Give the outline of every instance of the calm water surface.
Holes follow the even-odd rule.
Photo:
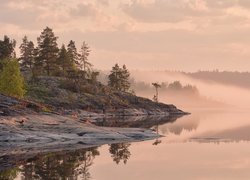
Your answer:
[[[151,127],[166,137],[156,140],[134,143],[125,143],[109,145],[70,152],[52,153],[31,159],[19,166],[0,173],[0,179],[4,177],[9,177],[17,179],[57,179],[72,179],[121,180],[153,180],[157,179],[161,180],[172,179],[250,179],[250,113],[246,110],[234,110],[200,111],[192,110],[192,115],[182,117],[173,122]]]

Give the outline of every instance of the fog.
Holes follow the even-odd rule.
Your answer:
[[[216,106],[216,108],[221,107],[229,107],[246,108],[250,108],[250,89],[241,87],[234,85],[226,85],[212,81],[208,81],[198,80],[190,77],[184,74],[179,72],[157,71],[131,71],[131,75],[135,80],[137,82],[145,82],[150,84],[153,82],[159,82],[157,83],[165,82],[169,83],[175,81],[180,81],[184,85],[190,84],[197,87],[202,98],[202,100],[199,98],[194,98],[187,95],[179,95],[178,97],[167,94],[163,91],[159,90],[159,101],[166,103],[173,103],[180,107],[186,107],[190,105],[198,107],[204,107],[206,106],[211,107]],[[135,90],[137,95],[147,97],[152,99],[154,93],[153,88],[151,91]]]

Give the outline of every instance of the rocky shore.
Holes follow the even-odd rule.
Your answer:
[[[115,143],[141,141],[157,138],[161,136],[149,128],[156,124],[170,122],[174,121],[178,117],[187,114],[172,105],[168,105],[161,103],[156,103],[150,100],[132,95],[127,93],[114,93],[106,97],[103,95],[97,95],[93,98],[88,97],[88,94],[76,95],[85,100],[81,105],[81,100],[71,101],[72,107],[69,102],[65,104],[66,100],[62,93],[69,93],[61,89],[58,95],[48,98],[43,103],[39,101],[33,101],[29,99],[23,100],[7,96],[0,94],[0,151],[1,157],[13,155],[20,155],[31,156],[35,154],[56,151],[77,149]],[[110,98],[110,101],[105,100],[102,98]]]
[[[33,153],[53,151],[74,149],[76,148],[88,146],[96,146],[106,144],[121,142],[127,142],[138,141],[156,138],[159,136],[150,130],[137,128],[123,128],[103,127],[99,127],[87,122],[83,123],[77,119],[50,114],[51,115],[30,115],[26,116],[4,117],[0,117],[0,152],[1,156],[13,154]]]

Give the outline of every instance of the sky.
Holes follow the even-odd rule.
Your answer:
[[[43,29],[47,26],[53,29],[55,34],[59,37],[58,41],[58,45],[67,44],[71,39],[75,41],[80,49],[80,45],[84,40],[88,43],[92,51],[89,59],[94,64],[96,69],[109,69],[116,63],[125,64],[131,69],[142,69],[188,71],[209,70],[250,71],[250,0],[0,0],[0,36],[8,35],[10,37],[16,39],[19,46],[24,35],[27,35],[29,39],[35,42]]]

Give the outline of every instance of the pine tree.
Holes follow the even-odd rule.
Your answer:
[[[59,52],[58,60],[58,64],[60,67],[63,73],[63,75],[66,75],[66,73],[68,70],[72,70],[74,66],[73,67],[73,62],[71,61],[69,56],[65,47],[65,45],[62,45],[62,46]]]
[[[121,90],[125,92],[129,90],[131,84],[130,84],[129,80],[130,74],[127,68],[126,69],[126,65],[123,65],[123,66],[121,70]]]
[[[78,65],[79,65],[79,61],[78,60],[80,55],[78,54],[76,46],[74,41],[70,40],[69,45],[68,43],[67,50],[68,56],[70,60],[75,67]]]
[[[161,85],[158,83],[156,82],[151,84],[155,87],[156,93],[153,97],[153,100],[156,102],[158,102],[158,88],[161,88]]]
[[[34,51],[34,58],[35,56],[34,61],[34,66],[32,70],[33,78],[39,75],[42,75],[44,71],[44,63],[39,56],[39,52],[38,48],[35,48]]]
[[[28,68],[31,72],[34,65],[35,57],[35,52],[34,43],[32,41],[28,41],[28,40],[27,36],[24,36],[23,41],[20,47],[20,49],[21,55],[19,59],[20,63],[22,69],[27,70]]]
[[[92,64],[88,61],[88,57],[90,53],[90,49],[88,45],[88,43],[87,45],[84,41],[81,47],[79,61],[79,66],[81,70],[86,71],[84,72],[90,71],[91,67],[92,67]]]
[[[2,71],[0,71],[0,92],[6,95],[14,96],[19,97],[23,97],[25,92],[24,85],[24,81],[22,76],[20,72],[19,65],[18,61],[15,59],[6,59],[1,62],[3,69],[2,67]]]
[[[51,28],[47,27],[46,27],[41,34],[40,37],[37,38],[38,44],[38,57],[36,61],[40,61],[35,63],[40,66],[44,70],[49,77],[58,67],[57,66],[57,61],[58,51],[57,41],[58,37],[55,36],[54,33]]]
[[[118,64],[115,64],[115,66],[113,66],[111,71],[108,77],[109,80],[108,85],[112,88],[119,91],[121,90],[121,79],[120,81],[121,73],[121,69]]]
[[[127,68],[126,69],[126,65],[123,65],[123,66],[121,69],[118,64],[115,64],[115,65],[112,69],[109,76],[108,75],[109,81],[109,86],[116,90],[120,91],[124,91],[124,92],[128,91],[130,87],[130,83],[129,80],[130,74]]]
[[[9,37],[5,35],[4,38],[3,42],[1,39],[0,42],[0,60],[11,58],[14,58],[16,56],[15,51],[16,41],[14,40],[10,40],[10,38]]]

